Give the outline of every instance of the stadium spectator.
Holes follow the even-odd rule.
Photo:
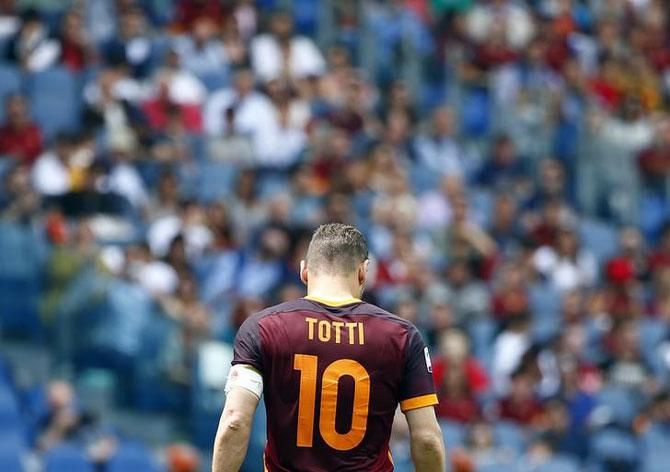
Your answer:
[[[45,70],[52,66],[57,60],[61,52],[61,48],[58,42],[50,37],[48,29],[37,11],[31,9],[25,11],[22,15],[21,29],[16,34],[10,41],[7,47],[7,59],[18,64],[27,71],[32,72],[37,72]]]
[[[669,378],[670,264],[668,177],[670,55],[667,5],[661,0],[604,2],[499,0],[442,2],[404,1],[330,2],[241,0],[34,2],[0,0],[0,121],[0,357],[21,358],[16,382],[7,384],[0,364],[0,402],[7,402],[6,387],[29,409],[24,377],[46,384],[38,357],[14,356],[14,335],[27,337],[30,349],[42,352],[79,387],[87,368],[103,368],[116,382],[124,414],[110,416],[132,431],[136,408],[157,410],[164,420],[183,424],[188,410],[193,439],[203,450],[211,446],[210,417],[223,397],[198,361],[222,366],[237,328],[248,315],[278,301],[301,296],[297,268],[311,230],[320,223],[342,220],[359,226],[369,241],[372,259],[365,298],[417,324],[429,342],[447,433],[465,441],[453,462],[464,470],[540,468],[565,460],[599,468],[599,435],[611,432],[613,418],[602,416],[612,395],[634,392],[635,400],[619,410],[637,421],[617,421],[616,430],[638,447],[640,468],[660,454],[653,444],[661,437]],[[471,348],[458,364],[439,350],[455,329]],[[401,431],[392,443],[396,470],[405,472],[409,454]],[[52,87],[45,77],[71,75],[76,97]],[[490,380],[490,388],[473,388],[472,371]],[[154,446],[161,451],[170,433],[168,427]],[[514,436],[506,429],[517,430],[525,440],[510,446]],[[212,348],[224,357],[211,361]]]
[[[436,358],[433,364],[433,374],[437,388],[439,403],[436,407],[438,417],[454,421],[469,423],[480,418],[481,413],[477,397],[487,391],[489,386],[488,377],[484,369],[478,361],[470,356],[468,341],[465,335],[457,330],[450,330],[443,333],[439,341],[439,345],[442,356]]]
[[[279,11],[272,15],[269,25],[269,31],[254,38],[250,46],[250,56],[254,73],[261,82],[267,82],[274,79],[291,80],[313,76],[321,76],[325,71],[325,61],[321,53],[310,38],[294,35],[293,18],[287,12]]]
[[[0,128],[0,154],[11,156],[20,161],[30,166],[40,153],[42,149],[42,134],[38,125],[31,120],[28,109],[28,104],[24,96],[17,94],[6,97],[5,110],[6,121]]]

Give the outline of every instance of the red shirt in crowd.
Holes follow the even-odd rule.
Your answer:
[[[437,390],[439,404],[435,407],[437,416],[441,418],[466,423],[476,420],[480,415],[480,408],[474,394],[482,393],[487,390],[489,386],[489,380],[485,370],[477,360],[473,358],[469,358],[465,360],[463,366],[465,379],[465,388],[466,394],[459,397],[450,395],[446,386],[446,377],[449,366],[448,358],[440,357],[433,361],[433,376]]]
[[[498,405],[499,415],[501,419],[513,421],[523,425],[529,425],[541,418],[544,413],[544,409],[542,403],[535,398],[527,399],[523,401],[515,401],[508,397],[501,400]]]
[[[23,163],[31,165],[42,151],[42,134],[38,126],[32,122],[19,127],[15,127],[7,123],[0,128],[0,155],[9,155],[18,159]]]

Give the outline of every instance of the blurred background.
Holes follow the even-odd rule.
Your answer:
[[[265,306],[304,295],[297,270],[312,231],[321,222],[355,223],[367,236],[373,260],[367,299],[417,324],[431,348],[441,421],[453,471],[670,471],[670,114],[670,39],[667,2],[660,0],[0,0],[0,471],[192,471],[208,469],[235,332],[246,317]],[[261,406],[244,471],[260,471],[265,431]],[[391,443],[398,471],[410,471],[407,432],[400,421]]]

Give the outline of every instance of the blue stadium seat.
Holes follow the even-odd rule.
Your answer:
[[[641,446],[643,450],[642,463],[641,472],[662,472],[670,470],[670,429],[667,425],[654,423],[645,431],[641,437]]]
[[[494,436],[497,446],[507,449],[520,456],[527,446],[527,433],[524,428],[514,423],[506,421],[500,421],[494,424]]]
[[[228,164],[206,162],[200,164],[195,191],[195,196],[199,199],[206,202],[222,199],[230,195],[233,189],[234,183],[238,173],[239,167]]]
[[[595,433],[592,437],[591,448],[591,462],[606,467],[619,467],[614,470],[636,470],[636,466],[640,452],[639,446],[635,438],[630,432],[620,429],[608,427]]]
[[[580,470],[579,463],[573,458],[569,456],[563,455],[557,455],[551,459],[547,462],[533,469],[534,472],[579,472]]]
[[[30,98],[33,117],[39,123],[46,138],[50,138],[63,131],[75,131],[80,123],[81,113],[81,103],[79,83],[74,74],[64,68],[55,68],[32,74],[28,81],[28,93]]]
[[[614,423],[623,427],[627,427],[631,425],[641,406],[639,396],[626,388],[613,386],[605,386],[598,394],[596,400],[597,406],[606,408]]]
[[[483,465],[477,467],[477,472],[518,472],[518,465],[511,463],[502,463],[498,462],[498,463],[487,464]]]
[[[220,89],[228,86],[230,82],[230,75],[227,70],[222,70],[220,71],[214,71],[206,73],[200,74],[199,73],[198,77],[207,90],[211,93]]]
[[[470,321],[467,326],[467,331],[472,344],[472,352],[489,370],[492,360],[492,347],[493,341],[496,331],[496,323],[491,319],[487,318],[483,318]]]
[[[560,314],[562,306],[562,301],[560,293],[549,283],[534,283],[529,288],[529,300],[531,313],[536,319],[542,317],[555,318]]]
[[[115,454],[110,460],[106,469],[107,472],[159,472],[160,468],[151,451],[145,447],[137,443],[122,443]]]
[[[465,427],[459,423],[442,420],[440,424],[445,445],[447,449],[451,450],[458,447],[462,447],[464,445],[466,437]]]
[[[94,467],[91,462],[87,458],[83,449],[73,444],[65,443],[56,446],[45,453],[44,460],[44,472],[94,472]]]
[[[619,246],[617,230],[612,225],[598,221],[586,219],[581,221],[579,225],[579,233],[580,239],[584,247],[594,254],[599,263],[601,263],[611,258],[617,253]]]
[[[24,468],[21,462],[21,458],[16,449],[6,448],[5,445],[0,442],[1,446],[0,447],[0,470],[4,472],[24,472]]]

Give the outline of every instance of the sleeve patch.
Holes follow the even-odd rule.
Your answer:
[[[428,372],[432,373],[433,371],[431,360],[429,352],[428,347],[424,347],[424,354],[426,365]]]

